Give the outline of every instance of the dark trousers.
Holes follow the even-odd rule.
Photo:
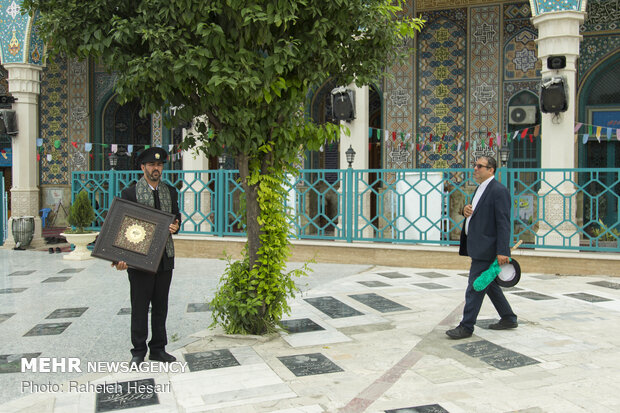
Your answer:
[[[513,312],[499,285],[494,280],[484,291],[477,291],[473,288],[473,284],[477,277],[488,268],[493,262],[474,260],[472,259],[468,280],[468,284],[465,295],[465,305],[463,313],[463,318],[460,324],[472,333],[485,296],[488,295],[496,310],[502,319],[515,322],[517,321],[517,317]]]
[[[131,337],[133,348],[131,352],[133,356],[145,356],[147,352],[148,322],[148,316],[149,304],[151,304],[151,339],[148,345],[151,351],[163,351],[167,343],[166,322],[168,307],[168,297],[172,274],[172,270],[159,271],[155,274],[146,273],[132,269],[128,269],[130,285],[131,311]]]

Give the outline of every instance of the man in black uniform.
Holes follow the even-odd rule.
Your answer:
[[[168,296],[174,264],[174,244],[170,235],[166,244],[166,248],[156,273],[152,274],[128,267],[126,262],[122,261],[111,264],[119,270],[127,270],[130,283],[131,311],[131,338],[133,347],[131,351],[132,355],[131,363],[138,365],[143,362],[147,352],[148,322],[149,303],[151,307],[151,339],[148,345],[150,350],[149,359],[166,363],[176,361],[175,357],[165,352],[165,345],[167,344],[166,321],[168,306]],[[161,182],[162,171],[167,157],[166,151],[160,148],[153,147],[143,151],[138,157],[137,161],[144,173],[143,177],[134,185],[123,190],[120,198],[159,209],[176,215],[176,219],[169,227],[170,234],[175,234],[179,231],[181,218],[178,206],[178,194],[175,188]]]

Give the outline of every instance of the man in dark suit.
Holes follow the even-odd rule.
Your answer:
[[[149,303],[151,306],[151,339],[148,345],[150,350],[149,359],[166,363],[176,361],[175,357],[164,351],[167,343],[166,322],[168,307],[168,297],[174,265],[174,247],[171,235],[169,235],[165,250],[156,273],[152,274],[128,267],[126,262],[122,261],[111,264],[119,270],[127,270],[130,282],[131,314],[132,365],[138,365],[143,362],[147,352],[148,321]],[[122,190],[121,198],[159,209],[176,215],[176,219],[169,227],[170,234],[176,234],[180,227],[180,217],[177,189],[160,181],[167,156],[166,151],[160,148],[154,147],[145,150],[139,155],[137,160],[144,174],[142,178],[134,185]]]
[[[464,205],[463,214],[466,218],[465,224],[461,234],[459,254],[472,258],[465,298],[465,305],[461,322],[456,328],[451,329],[445,332],[450,338],[459,339],[470,337],[474,330],[474,326],[485,296],[487,294],[501,318],[498,323],[491,324],[488,328],[498,330],[517,328],[517,317],[512,310],[499,285],[492,281],[484,291],[477,291],[473,288],[473,284],[477,277],[488,268],[496,258],[500,266],[509,262],[510,250],[509,246],[510,236],[510,211],[511,205],[510,194],[506,187],[493,178],[497,167],[496,159],[490,157],[482,156],[477,159],[474,165],[474,178],[479,185],[474,194],[472,204]]]

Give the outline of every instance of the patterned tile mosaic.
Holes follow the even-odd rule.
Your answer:
[[[423,141],[417,154],[417,168],[457,168],[465,166],[463,151],[453,150],[447,144],[455,143],[450,140],[464,133],[466,92],[467,9],[451,9],[424,13],[422,17],[428,21],[418,37],[418,54],[417,58],[419,111],[417,117],[418,133],[422,134]],[[438,148],[442,143],[442,151]]]
[[[41,184],[65,184],[69,182],[68,127],[67,60],[58,57],[49,61],[46,68],[41,72],[40,121],[40,136],[43,141],[43,145],[39,147]],[[50,155],[52,160],[47,160]]]

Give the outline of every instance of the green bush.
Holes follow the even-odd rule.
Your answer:
[[[77,196],[70,208],[67,220],[70,225],[76,229],[70,232],[78,234],[87,233],[92,231],[85,231],[84,228],[90,226],[95,219],[95,213],[86,191],[82,190]]]
[[[221,324],[227,334],[248,334],[261,335],[276,331],[284,314],[288,314],[290,310],[287,300],[298,291],[293,278],[306,275],[311,271],[306,262],[301,268],[286,272],[286,261],[290,254],[288,237],[289,229],[285,203],[287,192],[282,188],[286,173],[286,169],[277,171],[271,170],[269,174],[254,174],[249,182],[258,186],[258,198],[260,206],[260,212],[257,219],[261,227],[260,239],[261,243],[256,264],[251,269],[247,244],[242,259],[234,262],[227,256],[228,264],[214,298],[211,303],[213,322],[210,327]]]

